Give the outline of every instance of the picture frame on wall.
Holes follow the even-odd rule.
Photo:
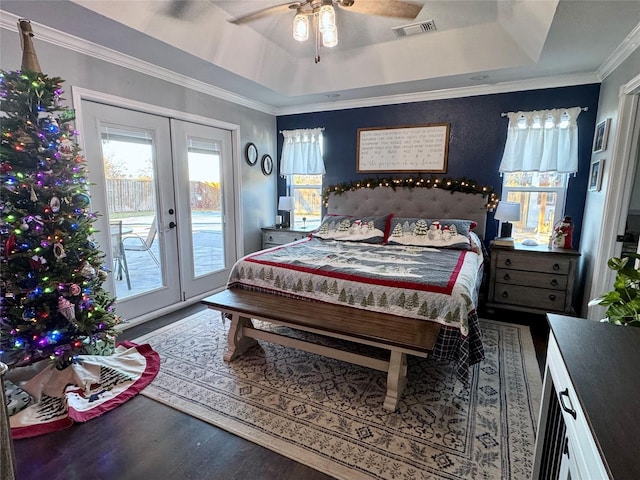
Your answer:
[[[608,137],[610,122],[610,117],[597,124],[595,131],[593,148],[593,152],[596,153],[605,151],[607,149]]]
[[[436,173],[447,173],[447,166],[450,124],[446,123],[435,123],[422,125],[361,128],[357,129],[357,162],[356,169],[357,173],[380,172],[406,173],[411,172]]]
[[[594,191],[600,191],[601,187],[602,179],[602,172],[604,160],[600,159],[592,162],[591,165],[589,179],[589,190]]]

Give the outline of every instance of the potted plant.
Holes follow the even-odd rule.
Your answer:
[[[605,313],[606,318],[601,321],[620,325],[624,325],[640,327],[640,269],[635,266],[636,262],[631,260],[640,260],[640,254],[636,253],[629,253],[623,258],[613,257],[609,259],[607,264],[610,269],[617,271],[616,278],[614,282],[614,289],[590,301],[588,306],[601,305],[608,308]]]

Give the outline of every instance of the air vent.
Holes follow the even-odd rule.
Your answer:
[[[419,34],[433,32],[437,30],[434,20],[424,21],[405,25],[392,28],[397,37],[402,37]]]

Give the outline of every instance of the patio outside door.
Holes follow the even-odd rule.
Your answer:
[[[86,156],[90,172],[92,209],[101,215],[96,223],[96,238],[107,255],[107,266],[111,271],[105,286],[117,297],[117,312],[126,319],[135,318],[172,305],[225,285],[229,268],[236,256],[233,218],[231,135],[229,131],[84,100],[82,104]]]

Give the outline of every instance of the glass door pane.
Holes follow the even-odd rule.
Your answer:
[[[225,267],[222,216],[221,179],[220,165],[221,157],[221,147],[220,142],[203,138],[187,136],[187,156],[190,197],[191,238],[193,246],[191,260],[195,277],[199,277],[221,269]]]
[[[154,152],[151,135],[147,132],[102,125],[101,135],[106,188],[106,196],[113,250],[116,296],[122,298],[147,292],[163,285],[162,278],[161,259],[157,237],[155,177],[153,165]]]

